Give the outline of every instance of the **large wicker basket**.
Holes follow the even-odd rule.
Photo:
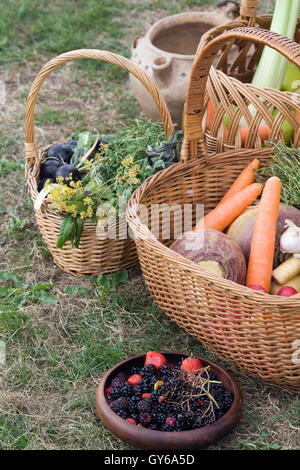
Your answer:
[[[95,225],[85,220],[79,248],[73,248],[68,241],[62,249],[56,247],[57,238],[63,218],[62,214],[48,208],[44,208],[36,212],[36,219],[41,233],[57,265],[65,271],[74,275],[96,275],[100,273],[109,273],[134,266],[138,262],[136,250],[134,243],[130,238],[123,239],[98,238]],[[170,115],[163,98],[156,86],[146,73],[126,58],[110,52],[98,50],[75,50],[61,55],[48,62],[41,70],[35,78],[28,96],[26,110],[25,133],[26,169],[27,183],[32,200],[36,199],[38,193],[37,188],[39,177],[40,164],[41,160],[48,150],[49,146],[39,149],[35,141],[34,126],[34,115],[36,100],[40,89],[45,79],[58,67],[70,61],[78,59],[96,59],[117,65],[133,75],[143,84],[155,101],[162,119],[167,139],[174,130]],[[116,231],[117,235],[122,224],[126,224],[125,219],[118,219]]]
[[[152,223],[148,225],[145,213],[150,211],[154,204],[170,207],[175,204],[183,209],[185,204],[193,205],[193,225],[196,221],[196,204],[204,204],[206,213],[215,206],[247,163],[254,158],[258,158],[263,166],[270,163],[272,156],[269,149],[250,149],[238,150],[212,155],[207,153],[201,128],[205,87],[211,63],[220,48],[229,41],[242,36],[251,41],[268,45],[291,59],[295,64],[300,65],[300,46],[273,33],[255,28],[240,28],[223,34],[205,46],[195,62],[186,103],[185,128],[185,137],[181,156],[182,162],[149,178],[136,190],[128,204],[127,219],[135,238],[140,263],[146,284],[157,305],[175,322],[200,341],[213,352],[246,374],[257,377],[268,383],[292,390],[300,390],[300,362],[299,358],[300,330],[300,301],[293,300],[254,291],[206,271],[193,262],[176,253],[169,247],[174,239],[167,239],[162,232],[162,217],[149,219]],[[182,218],[172,218],[171,234],[182,225]]]
[[[223,45],[214,61],[214,67],[211,68],[207,83],[204,102],[204,121],[206,149],[209,153],[220,152],[236,148],[260,148],[264,145],[264,141],[258,134],[258,127],[265,122],[270,128],[269,140],[275,140],[284,141],[282,130],[282,122],[286,119],[294,129],[293,145],[300,146],[299,118],[295,118],[295,109],[300,106],[300,100],[295,103],[295,94],[269,89],[262,90],[250,84],[260,58],[264,46],[263,42],[254,44],[244,37],[238,35]],[[234,20],[211,29],[201,37],[196,57],[204,46],[224,32],[229,31],[237,27],[254,26],[260,29],[270,29],[272,19],[272,15],[265,15],[257,16],[257,10],[258,0],[243,0],[241,4],[240,17]],[[243,115],[248,125],[249,131],[246,141],[242,142],[238,123]],[[208,102],[214,107],[214,118],[206,125]],[[295,32],[295,42],[300,43],[300,19]],[[224,118],[225,112],[230,118],[230,124],[227,130],[224,126]],[[248,108],[249,103],[253,103],[256,113],[253,117]],[[279,111],[275,118],[272,113],[274,107]],[[190,90],[189,94],[197,93],[196,89]],[[238,106],[236,110],[232,107],[232,102]],[[226,139],[223,138],[226,131]]]

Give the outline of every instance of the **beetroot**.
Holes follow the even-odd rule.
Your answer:
[[[238,244],[242,250],[242,251],[248,263],[254,226],[257,210],[257,206],[248,209],[236,219],[230,226],[227,231],[227,235],[233,238]],[[287,256],[280,252],[280,240],[281,236],[286,229],[284,226],[286,219],[290,219],[298,226],[300,226],[300,211],[294,207],[282,204],[280,204],[277,222],[277,228],[273,268],[275,268],[285,260]]]
[[[178,253],[187,258],[195,262],[201,267],[222,277],[233,281],[239,284],[244,284],[246,277],[246,261],[241,249],[237,243],[230,237],[223,233],[213,229],[206,229],[202,231],[187,232],[182,239],[177,240],[172,244],[171,248]]]

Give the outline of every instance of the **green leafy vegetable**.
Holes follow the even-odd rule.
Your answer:
[[[80,160],[90,149],[94,144],[95,143],[95,139],[98,139],[98,136],[85,131],[77,134],[72,134],[71,138],[78,141],[76,146],[72,157],[70,163],[75,166],[77,166],[80,164]]]
[[[264,168],[258,174],[260,180],[263,182],[271,176],[277,176],[281,181],[281,202],[290,206],[294,206],[295,208],[300,209],[300,148],[291,148],[284,144],[285,143],[273,143],[273,149],[275,153],[270,167]]]

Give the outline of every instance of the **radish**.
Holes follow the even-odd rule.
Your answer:
[[[255,290],[261,291],[265,292],[264,288],[262,286],[254,284],[252,284],[248,286],[250,289]]]
[[[293,295],[297,294],[297,293],[296,289],[290,286],[284,286],[278,291],[278,295],[283,296],[289,297]]]

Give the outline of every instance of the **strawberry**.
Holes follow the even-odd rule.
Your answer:
[[[132,424],[136,425],[136,422],[134,418],[126,418],[126,421]]]
[[[183,360],[181,365],[180,368],[188,373],[194,373],[200,369],[204,368],[199,359],[192,357],[188,357]]]
[[[168,363],[167,360],[164,355],[158,352],[152,351],[148,351],[146,355],[144,366],[145,365],[151,364],[155,366],[158,371],[160,369],[162,365],[166,365]]]
[[[143,393],[141,397],[142,399],[143,400],[149,398],[151,398],[151,394],[149,393]]]
[[[105,397],[108,398],[112,389],[111,385],[109,388],[108,386],[105,390]]]
[[[142,378],[143,377],[139,374],[135,374],[131,376],[130,376],[127,381],[131,386],[135,386],[138,385]]]

